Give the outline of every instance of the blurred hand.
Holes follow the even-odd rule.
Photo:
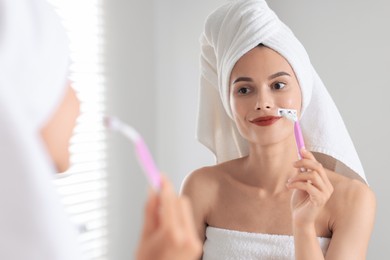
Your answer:
[[[151,190],[146,204],[145,211],[144,224],[140,242],[136,254],[137,260],[186,260],[199,259],[202,252],[202,246],[196,232],[189,201],[186,197],[180,197],[176,195],[170,182],[163,177],[162,180],[161,190],[159,194]]]

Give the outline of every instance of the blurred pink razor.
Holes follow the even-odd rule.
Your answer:
[[[150,184],[155,190],[159,190],[161,185],[161,178],[160,173],[157,168],[147,146],[144,141],[140,134],[132,127],[124,123],[115,117],[106,116],[104,119],[104,123],[107,128],[111,130],[120,132],[122,134],[127,138],[134,143],[139,162],[143,168],[146,174]]]
[[[303,137],[299,122],[298,120],[297,111],[293,109],[278,109],[278,115],[281,116],[285,117],[289,119],[294,122],[294,131],[296,142],[297,147],[298,151],[299,159],[302,159],[301,149],[305,147],[305,146]]]

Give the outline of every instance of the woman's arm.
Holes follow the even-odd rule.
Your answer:
[[[196,230],[202,243],[206,240],[205,233],[207,225],[206,217],[208,213],[208,209],[210,204],[210,183],[206,182],[208,178],[207,171],[203,168],[193,172],[185,178],[181,190],[181,194],[189,198],[192,207]]]
[[[374,193],[370,190],[368,186],[356,180],[351,180],[347,187],[348,191],[345,195],[344,203],[338,207],[338,211],[332,227],[333,233],[332,239],[326,255],[326,259],[338,260],[351,259],[362,260],[366,259],[367,250],[373,227],[375,218],[376,206],[376,201]]]
[[[293,164],[298,169],[305,169],[305,171],[299,173],[288,181],[287,187],[294,190],[291,200],[292,221],[295,249],[295,256],[297,260],[323,260],[324,258],[317,236],[316,227],[316,223],[319,215],[324,209],[332,194],[334,189],[325,170],[319,162],[317,162],[313,154],[303,148],[301,152],[303,158]]]
[[[337,189],[333,190],[333,186],[330,182],[327,173],[320,163],[316,161],[314,156],[309,151],[303,151],[304,158],[296,163],[294,167],[301,168],[306,168],[308,172],[299,174],[290,180],[287,187],[294,190],[292,202],[293,227],[295,246],[296,259],[300,260],[309,259],[326,259],[337,260],[352,259],[357,260],[366,258],[368,244],[374,224],[376,203],[374,194],[366,185],[357,180],[351,180],[347,179],[337,184]],[[319,213],[330,200],[332,200],[331,213],[331,217],[329,227],[332,233],[332,238],[325,257],[323,255],[318,240],[315,227],[315,222]]]

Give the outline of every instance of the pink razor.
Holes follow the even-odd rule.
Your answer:
[[[298,118],[297,113],[297,111],[293,109],[278,109],[278,115],[281,116],[285,117],[289,119],[294,122],[294,131],[296,143],[298,151],[299,159],[302,159],[301,149],[305,147],[305,146],[303,137]]]
[[[117,118],[113,117],[106,116],[104,119],[104,123],[107,128],[111,130],[117,131],[124,135],[127,138],[134,143],[136,152],[138,156],[138,160],[140,164],[143,168],[146,174],[150,184],[154,189],[158,191],[161,185],[161,178],[160,173],[157,168],[147,146],[144,141],[140,134],[132,127],[124,123]]]

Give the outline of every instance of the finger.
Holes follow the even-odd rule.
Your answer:
[[[144,213],[144,222],[142,234],[141,236],[145,237],[148,236],[156,230],[158,225],[158,205],[159,203],[157,194],[152,190],[150,188],[147,201],[145,206]]]
[[[317,161],[315,157],[310,151],[306,150],[306,148],[302,148],[300,152],[301,152],[302,158],[300,159],[309,159],[307,160]],[[310,171],[310,169],[306,169],[302,167],[300,168],[300,172],[305,172]]]
[[[161,215],[161,226],[163,233],[167,236],[167,240],[174,241],[172,242],[179,243],[183,238],[183,232],[181,232],[181,225],[182,225],[180,217],[180,203],[178,198],[174,191],[172,184],[168,181],[166,177],[162,178],[161,203],[161,207],[160,211]]]
[[[312,172],[308,173],[303,173],[293,177],[288,180],[288,183],[293,184],[291,183],[296,183],[300,182],[303,183],[307,183],[313,186],[319,191],[327,197],[331,197],[330,196],[333,192],[333,187],[331,184],[329,185],[317,174],[315,172]]]
[[[302,173],[297,175],[293,177],[288,180],[288,183],[299,182],[305,182],[309,183],[313,185],[318,189],[322,191],[326,190],[327,187],[320,176],[314,172],[305,172],[307,173]]]
[[[318,172],[323,170],[323,168],[321,164],[319,162],[308,159],[301,159],[301,160],[294,162],[293,166],[296,168],[304,168],[310,171],[316,171]]]
[[[327,170],[324,167],[322,170],[318,172],[318,174],[322,179],[324,183],[328,188],[329,189],[333,189],[333,186],[329,178]]]
[[[307,159],[317,161],[314,155],[312,154],[314,153],[312,153],[305,148],[302,148],[301,150],[301,154],[304,159]]]
[[[321,206],[325,205],[328,200],[330,196],[330,193],[326,192],[322,192],[313,185],[307,182],[294,182],[292,183],[287,183],[287,188],[290,189],[294,189],[306,192],[308,195],[309,193],[310,201],[316,206]]]
[[[160,209],[161,219],[161,224],[163,225],[167,225],[171,222],[173,221],[177,221],[177,216],[176,209],[177,211],[176,201],[177,199],[172,186],[165,176],[162,176],[162,182],[160,195],[161,205]]]
[[[328,175],[325,169],[322,165],[322,164],[317,161],[315,161],[307,159],[303,159],[294,163],[294,167],[299,168],[299,169],[304,168],[305,168],[309,170],[305,172],[312,172],[318,174],[326,185],[329,187],[332,186],[332,185],[328,177]]]
[[[291,189],[295,189],[303,191],[307,193],[311,196],[319,196],[321,193],[315,186],[308,182],[290,182],[286,184],[287,188]]]

